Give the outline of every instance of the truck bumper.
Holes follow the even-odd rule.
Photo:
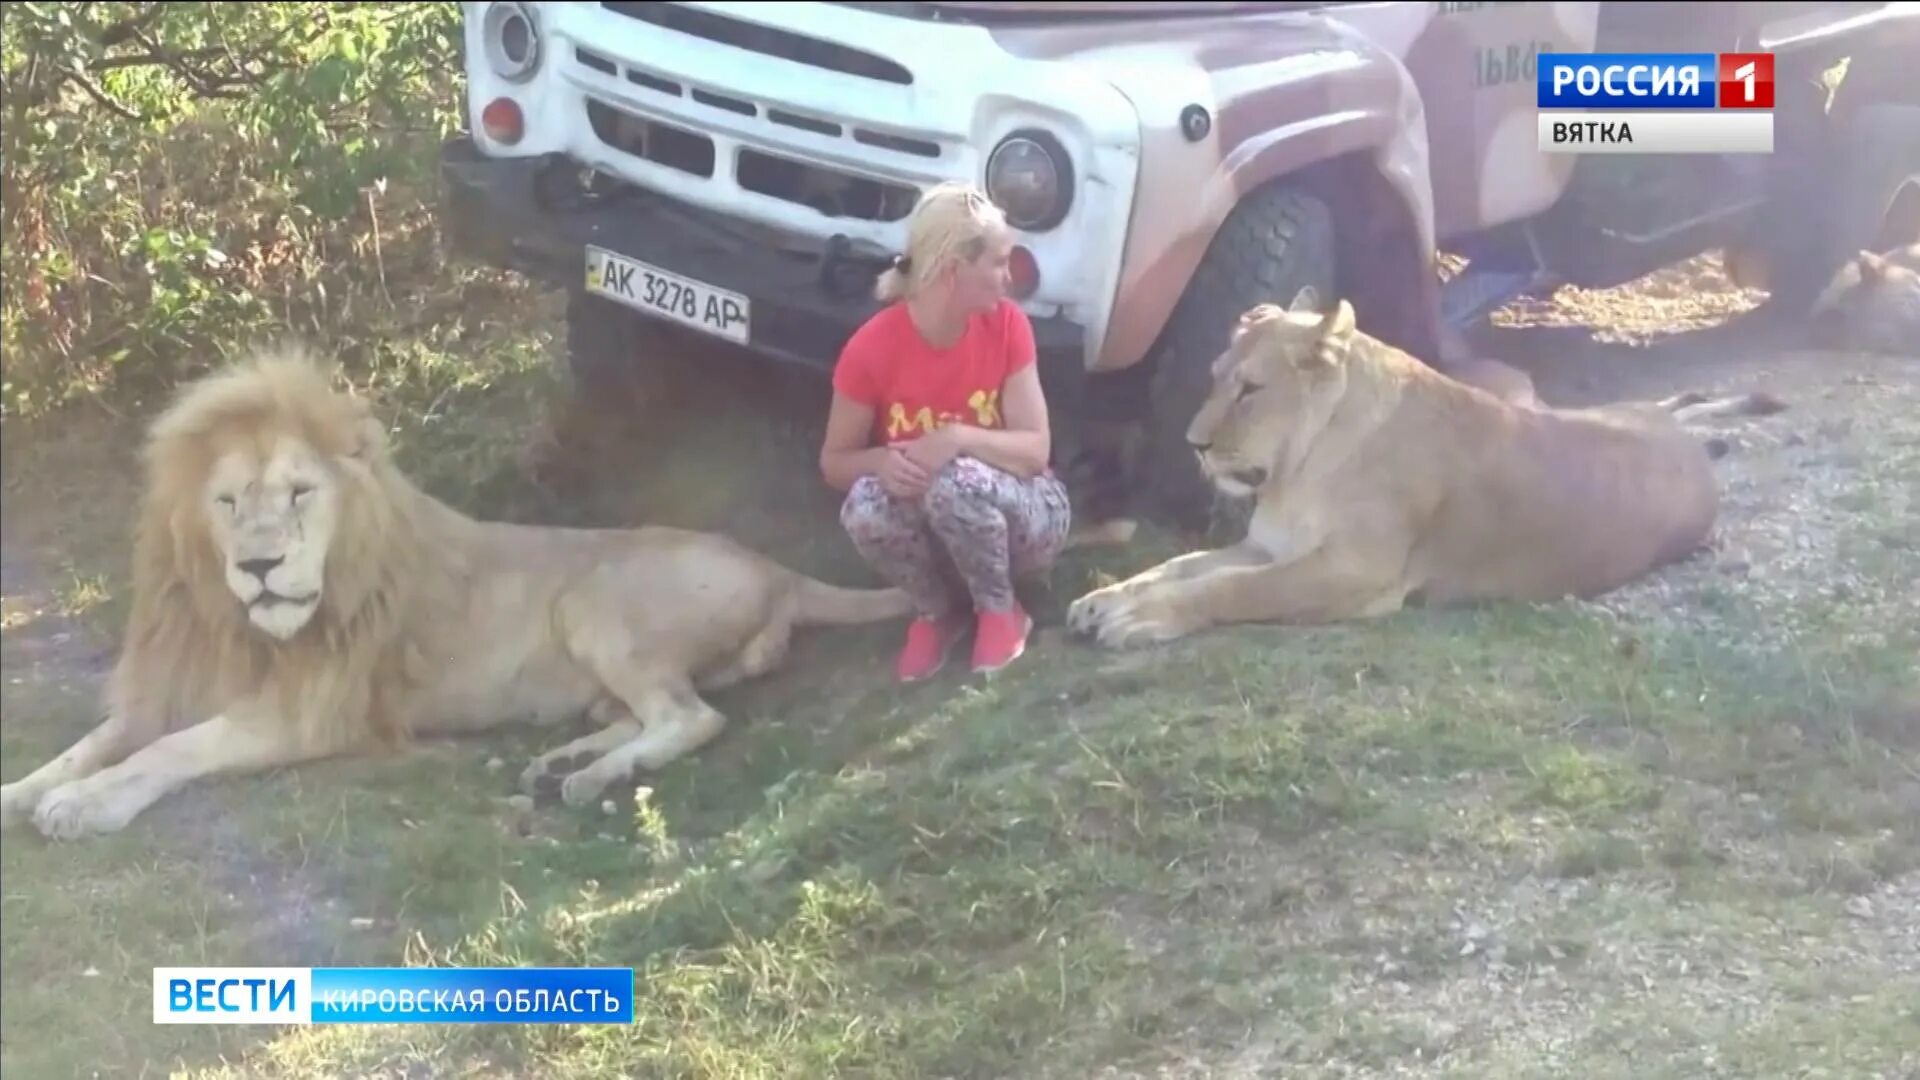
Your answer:
[[[830,372],[846,339],[882,306],[870,296],[873,282],[885,263],[879,255],[854,253],[840,244],[773,234],[640,189],[626,188],[604,195],[581,190],[577,164],[561,157],[493,158],[481,154],[468,137],[455,137],[441,146],[443,228],[456,255],[516,271],[552,287],[583,288],[589,244],[746,296],[752,302],[746,349],[765,358]],[[1052,410],[1074,409],[1084,396],[1085,328],[1064,318],[1032,317],[1042,381]]]

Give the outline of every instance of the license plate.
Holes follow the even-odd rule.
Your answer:
[[[586,286],[589,291],[617,301],[642,312],[658,315],[741,344],[749,343],[750,305],[747,297],[590,245],[586,250]]]

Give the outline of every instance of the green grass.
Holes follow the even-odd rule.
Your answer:
[[[117,1075],[828,1076],[1093,1076],[1104,1066],[1144,1073],[1188,1055],[1209,1067],[1309,1076],[1396,1070],[1467,1076],[1657,1076],[1893,1073],[1920,1060],[1920,975],[1845,908],[1920,866],[1920,737],[1914,734],[1916,626],[1868,625],[1824,595],[1789,613],[1807,631],[1783,652],[1746,647],[1781,615],[1731,587],[1715,595],[1718,629],[1624,622],[1583,604],[1427,612],[1320,630],[1247,628],[1117,657],[1065,639],[1056,628],[1066,599],[1176,549],[1152,534],[1134,551],[1071,555],[1033,605],[1046,629],[1018,668],[989,683],[954,674],[904,690],[887,678],[897,625],[807,634],[778,675],[715,697],[734,723],[718,742],[617,799],[613,814],[542,806],[524,820],[506,803],[521,765],[562,733],[429,743],[402,761],[337,761],[201,785],[163,801],[120,836],[60,847],[14,833],[0,850],[0,1071],[21,1076]],[[554,392],[552,311],[524,300],[523,316],[468,335],[443,329],[383,348],[363,376],[392,420],[403,463],[432,491],[489,517],[608,524],[654,520],[728,531],[802,569],[845,582],[865,579],[810,468],[820,388],[715,360],[674,410],[618,413],[590,468],[564,488],[534,482],[520,464]],[[595,964],[633,966],[640,994],[632,1027],[394,1027],[275,1030],[156,1027],[147,1022],[150,969],[158,964]],[[8,640],[60,615],[109,643],[121,618],[125,513],[132,496],[128,431],[76,425],[57,438],[8,433],[9,542],[44,570],[48,615],[10,595]],[[9,779],[63,747],[96,715],[75,678],[26,668],[10,643],[0,743]],[[1848,554],[1869,583],[1912,581],[1916,550],[1876,542]]]

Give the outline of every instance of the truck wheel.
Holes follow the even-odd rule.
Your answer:
[[[1333,301],[1335,263],[1332,215],[1323,202],[1283,183],[1260,187],[1238,203],[1218,230],[1154,349],[1151,410],[1142,472],[1150,505],[1180,526],[1204,530],[1213,524],[1214,493],[1185,437],[1187,426],[1210,388],[1210,365],[1226,347],[1236,322],[1244,312],[1264,302],[1288,306],[1305,290],[1309,304],[1320,309]]]
[[[671,426],[684,411],[671,407],[678,391],[676,358],[683,353],[670,326],[662,326],[612,302],[576,289],[569,293],[567,305],[566,363],[572,391],[553,400],[544,427],[525,456],[526,470],[537,485],[563,497],[585,496],[602,466],[628,459],[641,439],[672,438]]]
[[[1779,315],[1797,318],[1808,314],[1843,265],[1860,250],[1881,251],[1920,240],[1920,105],[1871,105],[1858,109],[1831,133],[1834,163],[1829,176],[1803,205],[1815,209],[1791,217],[1776,215],[1761,228],[1772,228],[1768,307]]]
[[[1769,208],[1756,223],[1757,243],[1765,255],[1769,308],[1780,316],[1805,316],[1844,263],[1861,249],[1877,250],[1914,241],[1913,206],[1920,197],[1920,97],[1902,66],[1911,62],[1891,49],[1854,58],[1821,123],[1802,134],[1803,145],[1783,147],[1792,157],[1783,163],[1788,171]]]
[[[1839,194],[1836,222],[1843,246],[1835,255],[1843,263],[1862,249],[1878,251],[1920,242],[1920,80],[1913,77],[1913,59],[1920,46],[1920,33],[1909,27],[1901,37],[1851,61],[1846,75],[1834,94],[1832,106],[1845,183]]]
[[[678,340],[671,329],[606,299],[576,289],[569,292],[566,312],[568,365],[578,403],[591,409],[632,413],[638,410],[653,411],[672,390],[672,360]]]
[[[1863,105],[1846,119],[1841,139],[1844,148],[1843,185],[1836,198],[1836,233],[1845,246],[1835,254],[1842,263],[1862,249],[1879,251],[1920,241],[1920,103]]]

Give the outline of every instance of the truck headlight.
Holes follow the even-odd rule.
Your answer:
[[[1050,134],[1037,130],[1021,130],[1006,136],[990,154],[986,166],[987,194],[1004,213],[1010,225],[1025,231],[1040,232],[1053,228],[1063,220],[1072,202],[1074,181],[1071,161],[1062,144]]]
[[[524,4],[509,0],[491,4],[485,13],[483,25],[483,41],[486,58],[495,74],[508,81],[519,82],[531,77],[539,66],[541,45],[538,29],[531,13]]]

